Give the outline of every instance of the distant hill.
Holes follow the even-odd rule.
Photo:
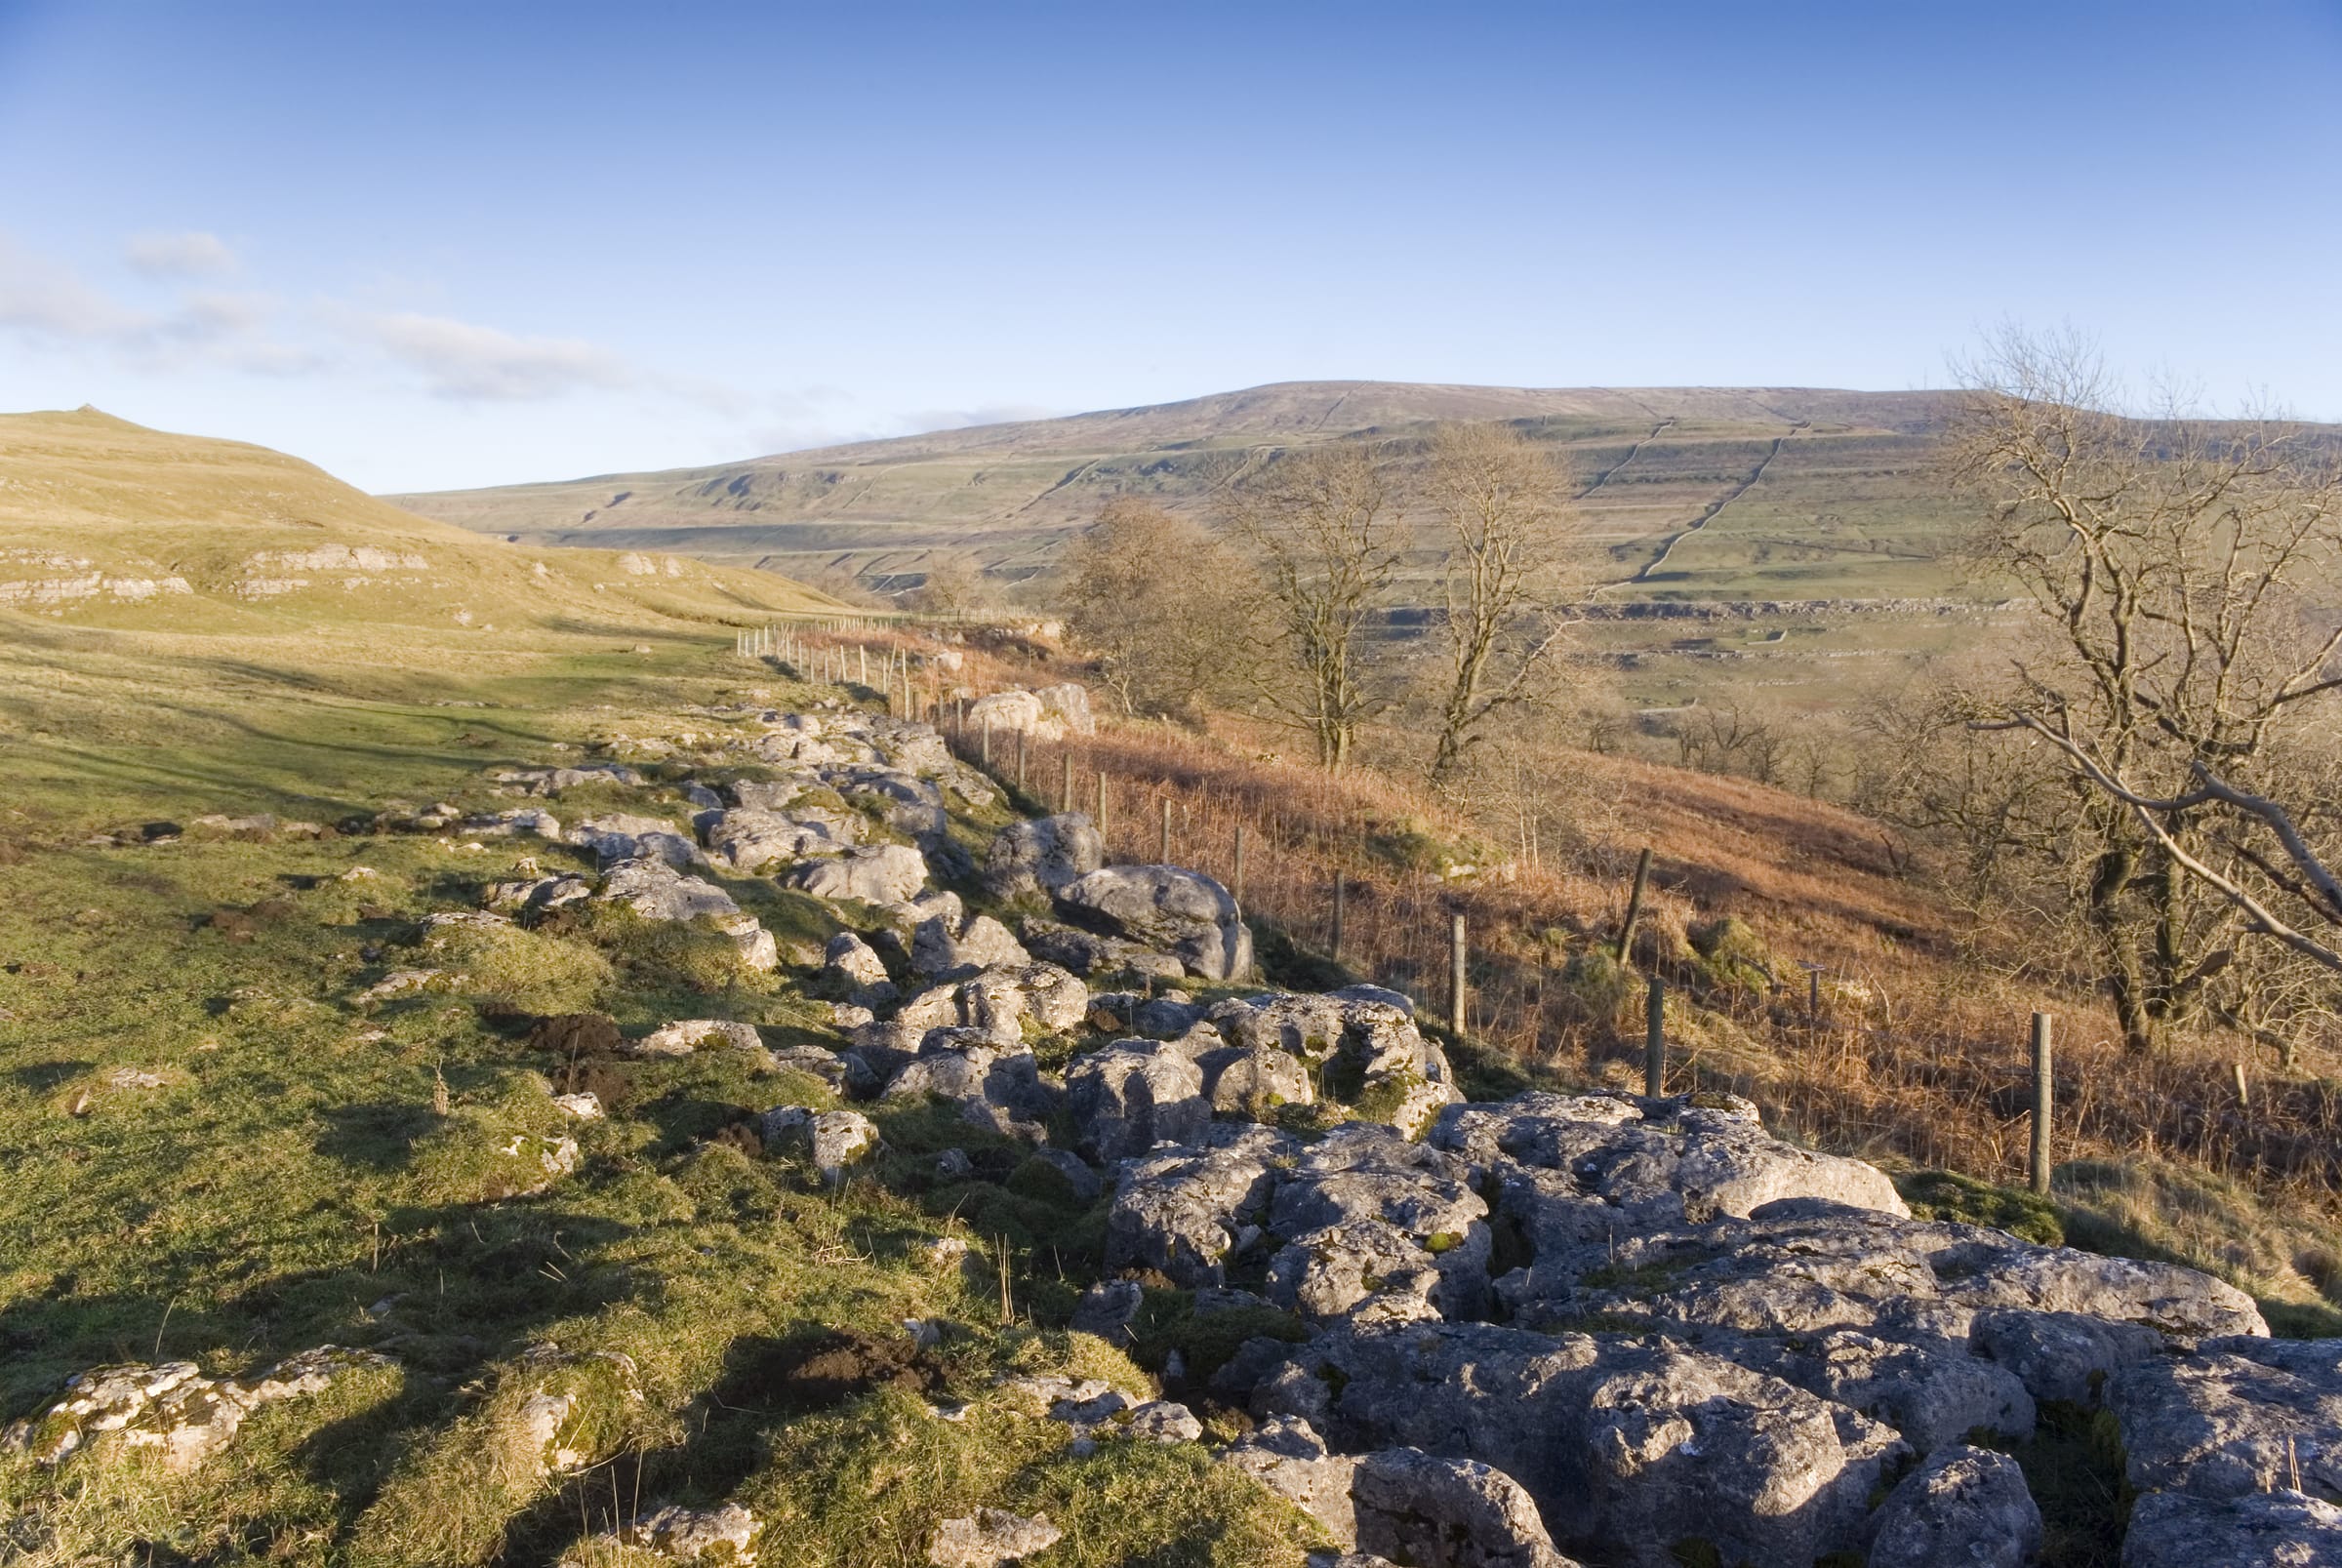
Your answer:
[[[773,576],[718,569],[678,558],[607,550],[569,553],[515,549],[379,501],[296,459],[255,445],[164,433],[88,409],[0,416],[0,612],[195,629],[263,629],[293,622],[403,621],[451,625],[551,623],[590,609],[607,621],[618,610],[703,619],[731,612],[828,608],[835,602]]]
[[[1054,549],[1115,494],[1144,494],[1177,509],[1205,510],[1224,488],[1276,448],[1369,436],[1405,440],[1442,420],[1506,420],[1566,451],[1580,476],[1595,575],[1621,579],[1650,571],[1629,596],[1756,597],[1905,596],[1939,591],[1943,575],[1918,561],[1944,511],[1922,470],[1945,406],[1942,393],[1780,388],[1512,388],[1375,382],[1291,382],[1146,407],[933,432],[694,468],[386,499],[412,511],[522,543],[653,549],[799,574],[850,573],[882,591],[915,583],[940,550],[973,550],[995,576],[1013,582],[1044,570]],[[1709,522],[1696,541],[1669,543],[1697,519]]]

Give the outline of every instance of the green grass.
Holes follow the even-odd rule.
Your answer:
[[[583,865],[580,852],[533,840],[365,832],[93,843],[151,821],[259,812],[334,826],[398,801],[494,807],[493,768],[572,759],[616,737],[665,736],[703,755],[729,721],[686,711],[740,700],[809,701],[771,672],[729,664],[721,633],[615,654],[604,635],[517,639],[493,656],[302,640],[199,656],[190,636],[159,672],[146,635],[44,626],[7,647],[0,733],[0,1420],[46,1410],[65,1376],[98,1363],[188,1358],[219,1376],[325,1342],[384,1350],[398,1365],[267,1409],[200,1470],[178,1476],[98,1447],[54,1471],[0,1458],[0,1508],[28,1560],[456,1564],[550,1559],[653,1502],[743,1500],[766,1520],[769,1552],[807,1562],[920,1561],[935,1520],[977,1505],[1046,1508],[1068,1533],[1043,1563],[1298,1564],[1314,1529],[1284,1505],[1195,1454],[1113,1444],[1075,1460],[1063,1427],[999,1406],[991,1386],[1002,1368],[1100,1367],[1140,1392],[1147,1378],[1098,1342],[1033,1330],[1064,1319],[1098,1256],[1103,1208],[1081,1205],[947,1108],[889,1107],[884,1155],[842,1190],[825,1190],[799,1159],[760,1156],[735,1135],[745,1117],[779,1104],[834,1104],[820,1081],[719,1049],[673,1061],[589,1063],[617,1105],[604,1121],[565,1119],[546,1092],[573,1065],[530,1050],[518,1017],[592,1007],[633,1035],[675,1016],[748,1019],[772,1045],[842,1043],[787,955],[813,951],[837,927],[824,906],[761,880],[717,878],[781,940],[781,976],[743,973],[726,939],[609,914],[417,942],[423,913],[465,906],[526,857],[547,871]],[[976,1402],[969,1422],[940,1422],[909,1395],[882,1390],[805,1410],[758,1383],[772,1350],[828,1324],[899,1339],[907,1316],[956,1324],[938,1353],[944,1398]],[[559,1439],[588,1462],[577,1474],[546,1474],[517,1440],[517,1411],[543,1391],[576,1398]],[[645,766],[646,785],[546,803],[567,821],[590,804],[681,814],[668,768]],[[442,969],[433,987],[360,1006],[356,994],[395,966]],[[575,1137],[579,1166],[535,1196],[542,1146]],[[932,1155],[949,1146],[976,1155],[975,1179],[939,1183]],[[966,1265],[934,1262],[927,1244],[952,1234],[973,1246]],[[954,822],[961,841],[980,846],[1006,810]],[[1016,1324],[999,1322],[999,1257],[1006,1256]],[[156,1087],[115,1086],[118,1068],[154,1074]]]
[[[2067,1239],[2055,1204],[2032,1192],[1994,1185],[1950,1171],[1928,1170],[1896,1174],[1893,1183],[1916,1218],[1986,1226],[2003,1230],[2041,1245],[2062,1246]]]

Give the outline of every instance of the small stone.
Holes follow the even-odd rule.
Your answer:
[[[1136,1280],[1100,1281],[1089,1286],[1074,1307],[1069,1325],[1073,1331],[1096,1335],[1119,1347],[1130,1344],[1129,1326],[1143,1306],[1144,1292]]]
[[[700,1019],[670,1022],[638,1040],[626,1043],[620,1048],[627,1055],[651,1057],[685,1057],[704,1047],[727,1048],[761,1053],[765,1047],[755,1025],[731,1021]]]
[[[1166,1400],[1155,1400],[1139,1404],[1120,1427],[1120,1434],[1133,1441],[1177,1442],[1200,1441],[1203,1431],[1201,1424],[1184,1404]]]
[[[930,1543],[927,1560],[937,1568],[1000,1568],[1003,1564],[1024,1562],[1055,1545],[1064,1533],[1043,1514],[1025,1516],[1001,1509],[986,1508],[969,1516],[942,1521]]]
[[[877,1128],[868,1118],[856,1111],[838,1110],[817,1113],[793,1105],[765,1112],[758,1125],[766,1148],[797,1145],[808,1146],[818,1174],[825,1183],[833,1186],[842,1182],[849,1167],[868,1157],[881,1145]]]
[[[620,1542],[677,1560],[694,1561],[712,1555],[736,1568],[751,1568],[756,1559],[750,1548],[759,1523],[754,1514],[737,1503],[710,1509],[693,1509],[670,1505],[652,1509],[616,1537]]]

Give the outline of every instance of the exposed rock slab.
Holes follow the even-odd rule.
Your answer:
[[[1171,865],[1111,866],[1091,872],[1065,885],[1057,894],[1060,907],[1076,923],[1178,957],[1191,975],[1214,981],[1241,978],[1252,966],[1252,938],[1228,891],[1212,878],[1194,870]]]
[[[2342,1497],[2342,1340],[2300,1341],[2232,1338],[2206,1342],[2191,1356],[2161,1356],[2121,1369],[2108,1384],[2106,1402],[2120,1424],[2130,1484],[2143,1491],[2176,1491],[2218,1501],[2294,1484],[2296,1469],[2303,1489]]]

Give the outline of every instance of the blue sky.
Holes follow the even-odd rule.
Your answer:
[[[2083,328],[2120,367],[2193,383],[2217,407],[2259,393],[2307,416],[2342,420],[2342,0],[2106,4],[1243,5],[270,5],[0,1],[0,409],[98,405],[141,422],[269,443],[376,490],[494,483],[681,464],[956,422],[1154,402],[1284,379],[1355,378],[1519,384],[1941,384],[1948,358],[2000,320]]]

